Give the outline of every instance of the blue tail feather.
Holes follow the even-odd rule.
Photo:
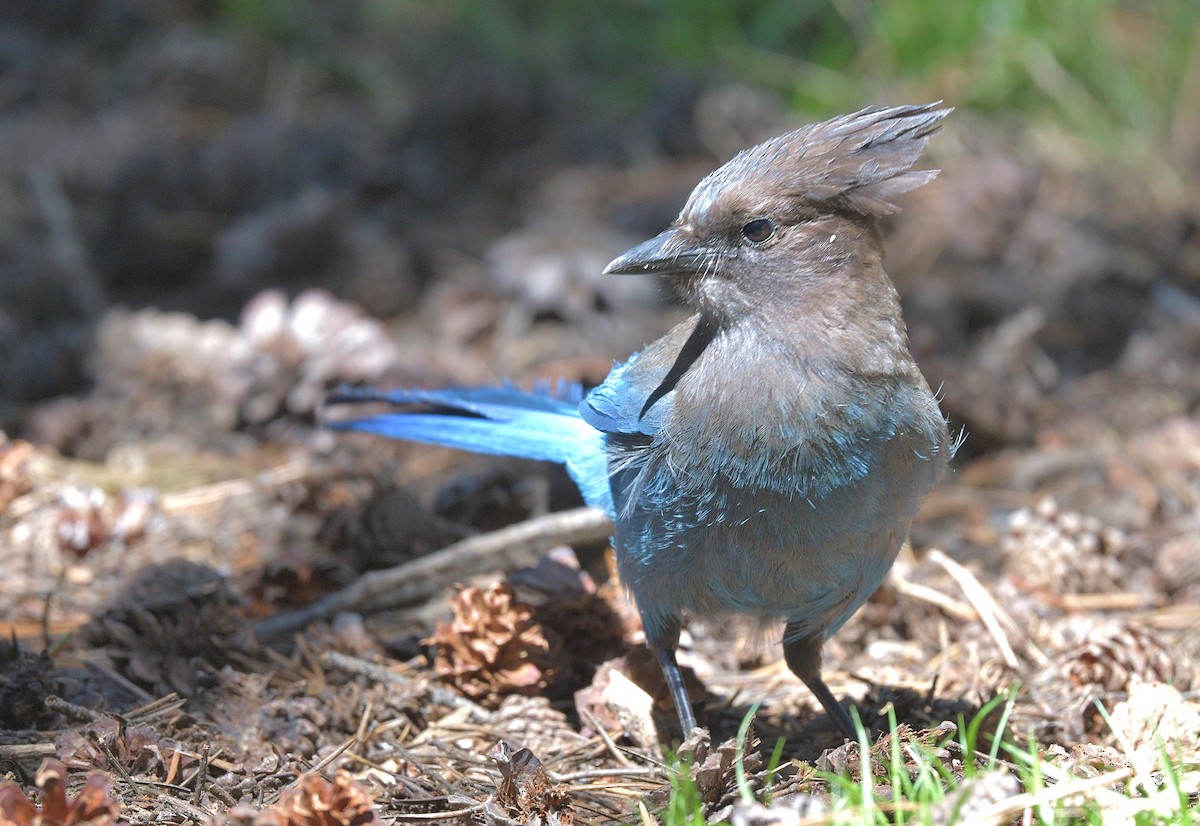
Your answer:
[[[538,410],[576,416],[578,405],[583,396],[581,384],[569,382],[540,385],[532,392],[523,391],[511,386],[456,388],[430,390],[420,389],[395,389],[382,391],[371,388],[341,388],[325,400],[327,404],[381,402],[399,405],[408,404],[428,404],[464,412],[472,412],[475,405],[496,405],[517,409]]]
[[[613,514],[603,435],[579,418],[577,403],[569,399],[576,391],[565,385],[553,391],[530,393],[507,387],[430,390],[409,389],[382,391],[368,389],[339,391],[327,400],[327,404],[383,402],[400,405],[422,405],[425,409],[408,412],[383,413],[363,418],[328,422],[330,429],[369,432],[400,440],[409,440],[488,454],[512,456],[564,464],[588,504]]]

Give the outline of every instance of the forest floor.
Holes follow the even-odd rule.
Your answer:
[[[79,819],[172,822],[362,823],[383,820],[630,822],[662,808],[673,787],[662,760],[682,736],[632,610],[614,576],[606,523],[586,510],[561,469],[323,431],[320,400],[340,382],[432,386],[563,378],[588,384],[684,316],[658,284],[598,276],[607,260],[663,226],[713,160],[790,123],[773,108],[695,131],[727,140],[617,166],[586,152],[552,163],[557,141],[580,142],[577,130],[513,158],[480,150],[461,110],[445,114],[445,134],[375,131],[328,110],[307,120],[284,113],[216,117],[193,98],[238,90],[241,53],[210,61],[220,42],[150,43],[128,60],[157,68],[161,80],[63,129],[61,112],[36,102],[2,119],[10,150],[0,171],[23,187],[1,203],[7,268],[38,276],[4,282],[0,525],[0,747],[0,822],[30,823],[25,794],[47,806],[64,776]],[[975,758],[960,746],[965,725],[984,750],[997,739],[1041,756],[1054,783],[1096,778],[1115,789],[1163,778],[1164,764],[1191,762],[1183,787],[1196,800],[1200,735],[1200,201],[1141,172],[1034,152],[1022,134],[962,112],[932,144],[928,163],[944,170],[886,225],[889,268],[903,297],[913,349],[963,443],[949,476],[927,499],[891,577],[826,648],[826,677],[837,695],[852,700],[871,735],[875,767],[932,753],[952,778],[972,775]],[[846,744],[779,656],[779,630],[689,624],[680,651],[705,733],[684,743],[706,818],[727,819],[739,793],[739,760],[751,789],[802,812],[831,800],[829,772],[862,773],[858,744]],[[450,133],[472,162],[504,169],[481,194],[458,168],[441,203],[420,174]],[[498,81],[484,103],[520,110]],[[698,91],[711,118],[729,90]],[[244,170],[267,157],[276,164],[249,182]],[[734,740],[752,708],[754,727],[740,747]],[[130,140],[134,123],[158,137]]]

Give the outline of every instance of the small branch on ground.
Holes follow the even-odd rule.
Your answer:
[[[512,570],[536,563],[537,556],[553,545],[572,545],[606,540],[611,533],[611,521],[603,512],[589,507],[552,513],[489,533],[468,538],[421,558],[390,568],[367,573],[345,588],[301,609],[277,615],[257,623],[253,628],[259,639],[264,640],[296,632],[313,622],[331,619],[340,612],[351,611],[362,614],[416,604],[426,600],[456,579],[465,579],[488,570]]]

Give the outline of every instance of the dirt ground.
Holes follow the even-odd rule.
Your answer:
[[[0,116],[0,425],[0,631],[0,774],[0,822],[30,823],[25,794],[48,806],[65,783],[76,819],[182,822],[628,821],[666,799],[662,755],[681,735],[635,616],[612,577],[607,525],[586,510],[561,469],[323,431],[320,400],[341,382],[423,386],[559,379],[592,383],[684,313],[657,283],[598,275],[610,257],[664,227],[698,178],[742,145],[793,125],[779,104],[745,89],[715,86],[665,92],[638,122],[659,125],[640,146],[612,122],[576,123],[512,78],[446,75],[390,120],[314,83],[313,73],[179,20],[148,20],[93,73],[66,70],[98,59],[82,31],[24,12],[3,47],[10,62]],[[1094,777],[1158,750],[1147,717],[1180,755],[1197,755],[1200,721],[1200,205],[1196,190],[1154,172],[1046,150],[1018,122],[959,112],[931,147],[927,162],[944,170],[886,225],[889,268],[903,296],[913,349],[963,442],[948,479],[928,498],[891,578],[826,648],[826,677],[877,735],[892,716],[959,776],[967,761],[952,733],[997,697],[1013,700],[980,717],[983,735],[1037,743],[1063,776]],[[681,649],[695,703],[712,736],[684,743],[710,817],[726,817],[736,796],[733,739],[749,709],[758,707],[746,764],[753,786],[821,805],[830,788],[816,769],[859,772],[859,758],[779,660],[778,630],[692,625]],[[266,105],[266,88],[293,90],[306,106]],[[785,768],[768,776],[767,761],[780,738]]]

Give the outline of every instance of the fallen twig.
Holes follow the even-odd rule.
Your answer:
[[[58,752],[58,746],[53,743],[34,743],[32,744],[0,744],[0,759],[17,761],[30,760],[55,756]]]
[[[468,538],[421,558],[390,568],[367,573],[343,589],[298,610],[280,614],[257,623],[253,629],[261,640],[296,632],[313,622],[330,619],[344,610],[363,613],[416,604],[426,600],[455,579],[465,579],[488,570],[510,570],[535,563],[538,555],[551,545],[602,541],[611,534],[611,522],[603,512],[590,508],[551,513],[497,531]]]

